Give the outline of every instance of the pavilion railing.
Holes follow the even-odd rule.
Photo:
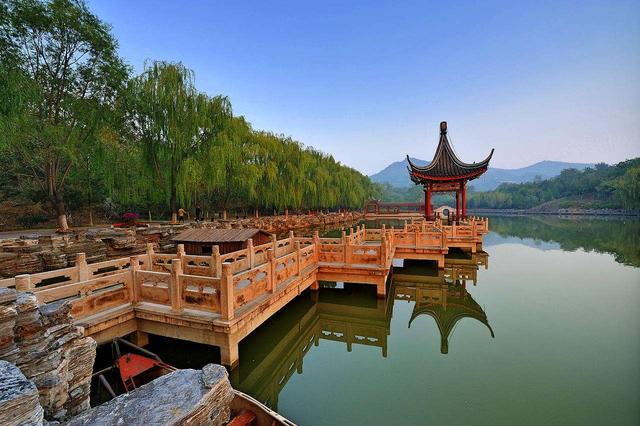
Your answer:
[[[459,239],[471,244],[488,229],[488,221],[472,218],[465,224],[448,226],[426,221],[406,223],[402,229],[387,228],[383,225],[381,229],[367,229],[363,226],[343,232],[340,238],[320,238],[317,231],[310,237],[296,237],[291,232],[287,238],[256,246],[249,240],[246,249],[222,255],[215,245],[211,256],[186,255],[182,245],[178,245],[177,254],[155,254],[153,244],[147,244],[147,253],[136,256],[88,264],[84,253],[77,254],[74,267],[34,274],[25,274],[0,281],[0,286],[33,292],[41,303],[70,300],[74,318],[79,319],[98,314],[118,306],[134,306],[140,303],[146,303],[169,306],[172,312],[179,313],[186,309],[217,314],[223,319],[233,319],[238,310],[246,309],[289,283],[295,277],[299,277],[325,265],[343,265],[347,267],[372,266],[386,269],[390,266],[395,246],[408,246],[423,249],[435,249],[443,253]]]

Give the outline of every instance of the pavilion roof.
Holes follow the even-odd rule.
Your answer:
[[[433,159],[428,165],[421,167],[412,163],[408,156],[409,167],[410,177],[415,184],[431,181],[444,181],[460,179],[470,180],[478,177],[487,170],[488,166],[494,152],[493,148],[487,158],[480,162],[470,164],[464,162],[457,157],[447,137],[447,125],[445,121],[440,124],[440,139]]]

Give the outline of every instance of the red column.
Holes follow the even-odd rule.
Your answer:
[[[466,212],[466,183],[467,182],[463,183],[462,194],[462,217],[465,218],[466,218],[467,213]]]
[[[425,191],[425,217],[426,219],[430,219],[431,215],[431,190],[430,185],[427,185],[427,187]]]
[[[457,221],[459,220],[460,204],[460,192],[458,191],[456,191],[456,207],[455,220]]]

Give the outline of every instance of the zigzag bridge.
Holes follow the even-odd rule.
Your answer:
[[[215,245],[211,256],[186,255],[182,245],[178,245],[177,254],[159,254],[154,252],[153,245],[148,245],[146,254],[87,265],[85,254],[79,253],[74,267],[0,280],[0,287],[14,287],[18,290],[33,292],[41,304],[67,300],[72,304],[72,315],[77,323],[83,326],[86,334],[101,343],[133,333],[141,345],[151,334],[219,346],[222,364],[233,367],[239,363],[238,343],[307,288],[318,291],[320,280],[375,285],[379,298],[386,297],[388,276],[394,259],[413,259],[435,261],[440,269],[445,268],[445,256],[452,247],[474,252],[481,250],[483,236],[489,231],[487,218],[470,217],[447,226],[439,220],[412,220],[399,229],[389,228],[369,229],[362,225],[343,232],[341,238],[320,238],[317,231],[310,237],[295,237],[292,231],[286,239],[277,240],[274,234],[270,243],[254,246],[250,239],[246,249],[221,255]]]

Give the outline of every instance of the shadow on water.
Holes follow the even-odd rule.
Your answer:
[[[467,290],[467,285],[476,285],[478,268],[487,266],[488,256],[484,251],[473,255],[457,252],[447,257],[444,270],[439,270],[429,262],[405,262],[404,267],[395,267],[386,300],[377,298],[374,287],[360,284],[338,283],[323,283],[319,292],[306,291],[240,343],[240,365],[231,372],[231,380],[234,386],[258,399],[274,409],[278,409],[278,397],[293,375],[303,373],[303,360],[307,354],[324,341],[340,342],[346,346],[347,352],[351,352],[354,345],[363,345],[380,348],[380,356],[386,359],[394,301],[413,302],[414,308],[408,327],[415,318],[425,314],[433,318],[440,333],[440,350],[443,355],[448,353],[450,337],[457,322],[464,318],[473,318],[488,327],[490,336],[494,336],[484,311]]]

